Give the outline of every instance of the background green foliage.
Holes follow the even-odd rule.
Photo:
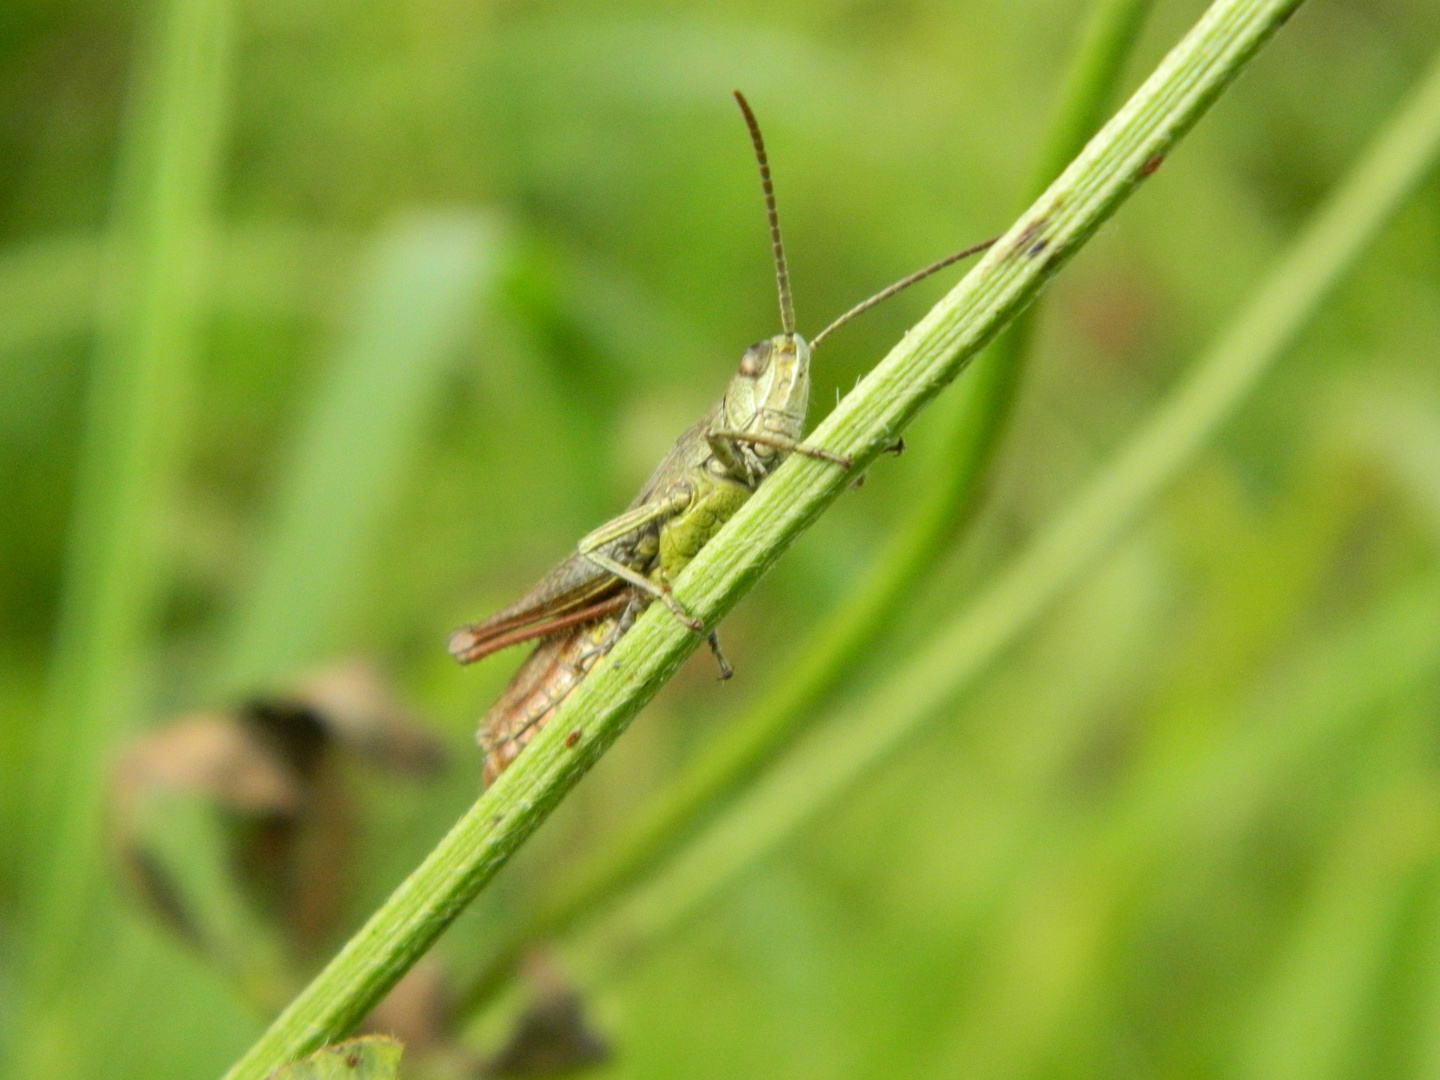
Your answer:
[[[173,713],[280,687],[317,662],[359,651],[376,657],[455,751],[449,778],[423,787],[360,771],[365,826],[351,924],[375,906],[473,797],[479,765],[472,725],[520,655],[459,671],[442,650],[446,631],[509,600],[629,497],[673,438],[719,394],[742,347],[777,328],[758,187],[730,88],[750,94],[770,140],[803,333],[910,269],[1004,226],[1030,176],[1080,13],[1058,3],[850,3],[703,7],[394,2],[191,4],[220,41],[210,97],[169,99],[160,4],[9,2],[0,22],[0,747],[0,1046],[18,1076],[218,1075],[264,1021],[223,975],[156,926],[114,887],[100,819],[112,750]],[[590,1011],[619,1047],[613,1075],[1414,1076],[1440,1066],[1440,762],[1435,744],[1440,503],[1440,193],[1432,180],[1405,208],[1239,418],[1081,590],[853,799],[727,890],[658,950],[589,990]],[[1432,5],[1314,0],[1052,289],[1014,424],[982,514],[848,689],[853,693],[959,606],[1091,474],[1210,339],[1415,78],[1440,31]],[[717,687],[707,656],[693,661],[440,948],[457,979],[578,857],[606,839],[784,668],[794,644],[846,595],[925,476],[931,419],[921,418],[904,459],[886,462],[807,534],[723,628],[738,678]],[[816,412],[861,374],[939,290],[932,284],[867,317],[816,355]],[[1159,3],[1129,69],[1139,78],[1197,16],[1198,4]],[[74,515],[88,474],[126,476],[134,527],[106,529],[104,508]],[[97,431],[142,432],[157,449],[136,464],[96,450]]]

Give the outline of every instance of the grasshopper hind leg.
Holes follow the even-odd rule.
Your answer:
[[[582,546],[580,554],[600,568],[633,586],[638,590],[664,603],[680,622],[696,633],[703,633],[705,629],[703,622],[689,613],[675,598],[668,583],[657,584],[650,579],[596,550],[587,550]]]
[[[545,727],[561,704],[629,629],[648,602],[642,594],[632,593],[617,613],[572,629],[543,641],[512,679],[508,688],[482,721],[477,740],[485,756],[484,780],[488,786],[511,764],[539,731]]]

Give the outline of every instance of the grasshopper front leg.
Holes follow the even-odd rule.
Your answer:
[[[825,461],[835,464],[846,470],[853,468],[854,462],[850,457],[819,448],[811,447],[783,436],[767,433],[755,433],[719,429],[706,432],[707,441],[716,454],[728,463],[734,456],[729,444],[740,443],[770,446],[784,451]]]

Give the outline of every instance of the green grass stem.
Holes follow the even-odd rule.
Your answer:
[[[834,410],[812,435],[813,443],[850,456],[863,470],[1049,280],[1136,188],[1298,6],[1298,0],[1218,0],[1064,173],[971,271]],[[517,762],[490,787],[422,863],[227,1075],[233,1080],[258,1080],[274,1068],[342,1035],[358,1022],[468,904],[694,649],[701,640],[656,604],[577,690]],[[796,454],[767,482],[676,582],[677,598],[712,626],[852,481],[851,472]]]
[[[917,504],[877,558],[875,569],[815,635],[786,663],[760,700],[726,728],[623,833],[563,881],[557,895],[512,930],[485,965],[457,995],[457,1014],[464,1015],[482,1003],[509,976],[532,943],[564,933],[573,923],[649,873],[747,785],[819,715],[819,707],[860,664],[951,543],[958,527],[974,509],[1009,418],[1038,312],[1039,302],[1019,315],[952,389],[935,467],[919,486]],[[1037,197],[1081,149],[1102,121],[1152,0],[1097,0],[1086,22],[1026,199]]]
[[[50,708],[37,737],[34,797],[30,825],[29,991],[40,1002],[51,996],[85,932],[86,914],[105,864],[100,846],[100,813],[107,761],[117,738],[137,723],[146,697],[150,635],[164,585],[162,530],[183,468],[188,401],[200,340],[210,249],[210,214],[221,175],[232,33],[228,0],[166,0],[149,11],[151,24],[134,67],[133,85],[120,156],[113,221],[101,278],[97,341],[89,379],[75,503],[70,525],[59,624],[50,674]]]
[[[1217,343],[1108,465],[991,585],[910,661],[815,733],[764,779],[587,941],[614,938],[606,950],[628,952],[666,932],[740,872],[768,854],[867,776],[965,690],[1104,554],[1231,415],[1294,339],[1440,154],[1440,66],[1439,60],[1295,242],[1252,301],[1221,335]],[[1307,739],[1317,739],[1358,709],[1344,706],[1360,698],[1368,703],[1434,669],[1440,644],[1432,614],[1436,587],[1429,581],[1380,606],[1381,614],[1298,672],[1278,700],[1268,697],[1213,769],[1198,768],[1187,752],[1172,770],[1158,769],[1117,815],[1112,837],[1163,836],[1180,821],[1218,822],[1251,806],[1267,792],[1273,771]],[[1284,724],[1259,720],[1290,717]]]

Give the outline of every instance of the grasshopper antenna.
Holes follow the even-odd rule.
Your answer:
[[[989,248],[1000,238],[996,237],[970,246],[918,271],[895,283],[857,305],[837,318],[814,337],[810,343],[812,349],[817,348],[825,337],[856,317],[923,279],[965,258]]]
[[[778,287],[782,329],[785,335],[793,336],[795,332],[794,312],[787,265],[784,252],[771,174],[762,134],[757,120],[747,100],[738,89],[732,92],[743,113],[749,130],[759,168],[766,206]]]

